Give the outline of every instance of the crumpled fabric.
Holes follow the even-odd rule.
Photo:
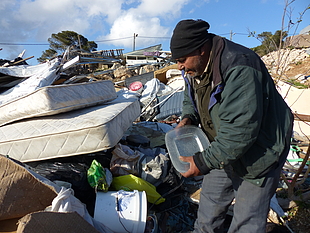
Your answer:
[[[111,173],[115,176],[130,175],[128,174],[138,175],[137,165],[138,161],[142,154],[138,151],[134,151],[129,147],[125,145],[118,143],[115,147],[115,148],[112,152],[113,155],[111,159],[110,165],[110,169]]]
[[[152,102],[152,100],[158,96],[160,96],[172,92],[173,90],[171,87],[167,86],[159,81],[159,80],[155,78],[145,83],[143,92],[142,93],[140,100],[142,106],[145,107]]]
[[[51,211],[60,212],[76,212],[81,216],[89,223],[93,226],[99,231],[103,233],[113,233],[113,232],[101,223],[97,221],[93,218],[91,217],[86,208],[86,205],[84,204],[78,199],[74,196],[74,190],[70,188],[66,189],[65,187],[61,187],[61,189],[57,196],[52,202],[52,204]]]
[[[133,198],[134,197],[136,196],[138,191],[136,190],[132,191],[128,192],[130,191],[119,190],[115,195],[117,196],[118,200],[119,210],[122,211],[126,210],[129,206]]]
[[[165,155],[160,153],[160,154],[153,156],[144,156],[140,159],[138,164],[139,176],[146,181],[147,181],[152,184],[156,187],[162,183],[164,182],[168,173],[168,165],[170,161],[170,159]]]

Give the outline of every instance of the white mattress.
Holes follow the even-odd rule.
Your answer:
[[[59,157],[63,157],[95,152],[110,148],[116,145],[122,137],[124,133],[132,124],[140,114],[140,103],[137,97],[134,96],[126,98],[122,95],[116,99],[108,103],[50,116],[28,119],[17,122],[0,127],[0,154],[7,155],[22,162],[36,161]]]
[[[103,81],[99,81],[75,84],[55,85],[43,87],[10,102],[0,105],[0,126],[22,119],[35,117],[48,115],[52,115],[77,109],[95,105],[110,101],[117,97],[113,82],[108,80]]]

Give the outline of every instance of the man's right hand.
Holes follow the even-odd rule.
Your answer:
[[[189,118],[183,118],[176,127],[177,128],[183,127],[183,126],[187,125],[191,125],[192,123],[191,119]]]

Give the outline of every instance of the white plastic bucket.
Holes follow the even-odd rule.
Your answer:
[[[146,193],[135,190],[131,192],[121,190],[117,192],[107,191],[109,192],[97,192],[96,197],[95,210],[94,215],[94,219],[102,223],[111,230],[116,233],[143,233],[145,230],[147,214],[147,200]]]

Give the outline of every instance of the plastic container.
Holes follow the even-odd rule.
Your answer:
[[[145,230],[147,215],[147,200],[146,193],[135,190],[131,192],[127,192],[122,190],[118,192],[107,191],[109,192],[97,192],[96,197],[95,210],[94,215],[94,219],[102,223],[111,230],[116,233],[143,233]]]
[[[166,133],[165,138],[166,146],[172,162],[176,170],[181,173],[185,173],[189,169],[190,165],[188,162],[184,162],[179,159],[180,156],[193,156],[196,152],[201,152],[207,148],[210,144],[209,140],[202,130],[198,127],[190,125],[184,125],[186,126],[171,130]]]
[[[129,85],[129,89],[132,91],[135,91],[139,93],[142,93],[143,89],[143,85],[142,82],[138,81],[136,81],[134,82]]]

